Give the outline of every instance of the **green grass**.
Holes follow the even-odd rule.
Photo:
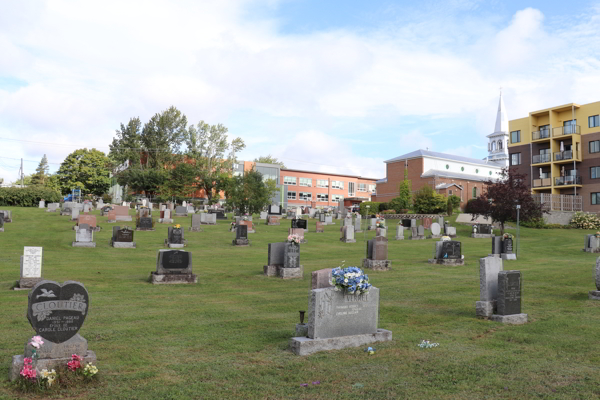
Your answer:
[[[523,326],[508,326],[475,318],[475,303],[479,298],[479,259],[491,251],[490,239],[470,239],[468,226],[457,228],[467,265],[456,268],[428,265],[434,241],[393,241],[395,225],[390,225],[389,257],[393,263],[391,272],[369,272],[371,283],[381,289],[380,328],[392,330],[394,341],[378,344],[375,355],[367,356],[361,347],[320,353],[305,357],[295,356],[287,350],[300,310],[307,310],[311,271],[340,265],[360,265],[365,252],[364,238],[375,235],[358,233],[354,245],[339,242],[339,224],[326,227],[325,234],[315,234],[315,220],[309,221],[308,243],[301,246],[301,261],[306,272],[303,280],[286,281],[263,276],[262,269],[267,260],[267,243],[285,240],[290,221],[283,220],[281,226],[257,225],[249,247],[231,247],[234,234],[228,231],[230,221],[219,221],[217,226],[203,226],[204,232],[186,232],[187,250],[193,253],[193,268],[200,281],[195,285],[150,285],[147,280],[156,263],[156,254],[167,234],[167,225],[157,225],[156,232],[135,232],[136,249],[114,249],[108,246],[112,227],[95,211],[103,230],[95,235],[96,249],[70,247],[75,235],[68,217],[38,209],[11,208],[14,222],[5,224],[5,232],[0,234],[0,375],[6,377],[12,356],[23,352],[24,345],[34,332],[26,318],[27,292],[9,290],[19,277],[19,260],[25,246],[44,246],[43,278],[56,281],[75,280],[82,282],[90,293],[90,312],[80,332],[97,355],[100,375],[98,383],[51,395],[55,397],[106,399],[290,399],[403,399],[591,399],[600,397],[600,302],[587,300],[587,292],[594,289],[595,255],[582,252],[585,230],[521,230],[520,260],[506,263],[504,269],[520,269],[523,277],[523,312],[529,314],[530,323]],[[0,384],[0,398],[41,398],[37,395],[23,396],[5,381]],[[441,343],[439,348],[424,350],[416,346],[423,338]],[[190,218],[174,218],[187,229]]]

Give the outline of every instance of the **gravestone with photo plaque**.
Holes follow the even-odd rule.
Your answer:
[[[522,285],[521,272],[517,270],[508,270],[506,271],[499,271],[498,277],[497,313],[491,316],[491,320],[508,324],[525,324],[528,320],[528,315],[521,312],[521,303]]]
[[[71,361],[73,353],[80,356],[82,365],[89,363],[96,364],[96,354],[88,349],[87,340],[78,334],[89,311],[90,300],[88,292],[81,283],[73,281],[66,281],[62,285],[57,282],[46,280],[41,280],[29,291],[28,300],[27,317],[33,329],[43,339],[43,343],[37,348],[33,348],[29,339],[25,345],[24,354],[13,356],[9,376],[10,380],[16,380],[20,375],[26,357],[32,357],[34,349],[36,354],[34,367],[38,374],[44,369],[49,370],[66,366],[67,362]]]
[[[176,284],[197,283],[197,277],[192,270],[192,254],[193,253],[181,250],[172,250],[158,249],[156,271],[151,272],[150,278],[150,282],[154,284]]]

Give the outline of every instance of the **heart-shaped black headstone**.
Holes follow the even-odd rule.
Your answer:
[[[61,285],[55,281],[42,280],[29,292],[27,317],[37,334],[54,343],[63,343],[76,335],[83,324],[89,309],[89,296],[87,291],[81,283],[74,281],[66,281]]]

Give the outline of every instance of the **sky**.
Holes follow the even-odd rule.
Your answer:
[[[68,154],[79,148],[94,148],[106,152],[118,128],[136,116],[144,122],[174,104],[193,123],[225,124],[231,138],[241,137],[247,146],[237,157],[245,161],[269,154],[283,161],[288,168],[358,175],[371,178],[385,178],[384,161],[421,148],[481,159],[487,155],[487,135],[494,130],[500,87],[510,120],[527,116],[529,112],[571,102],[583,104],[600,100],[600,1],[479,1],[475,0],[423,1],[222,0],[214,1],[177,0],[27,1],[0,0],[0,176],[6,182],[17,180],[21,157],[25,174],[32,174],[45,153],[53,173]]]

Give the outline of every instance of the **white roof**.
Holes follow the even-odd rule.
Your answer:
[[[419,149],[410,153],[388,160],[384,161],[385,163],[389,163],[402,161],[415,158],[426,157],[442,159],[451,161],[455,161],[472,164],[484,166],[495,167],[499,166],[496,164],[491,164],[482,160],[448,154]]]

